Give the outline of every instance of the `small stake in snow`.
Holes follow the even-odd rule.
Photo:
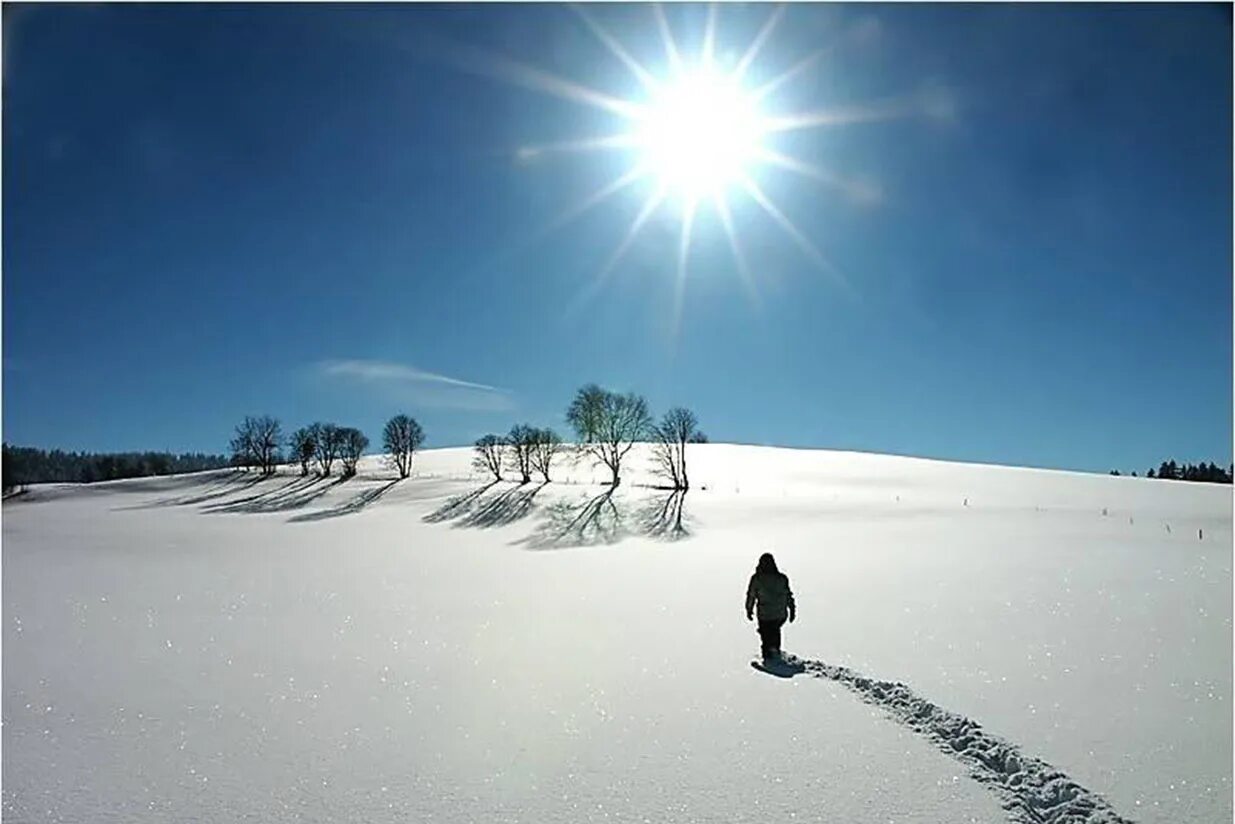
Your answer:
[[[1199,528],[1198,531],[1198,540],[1203,540],[1203,529]]]

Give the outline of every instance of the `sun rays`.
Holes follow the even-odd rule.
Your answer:
[[[650,171],[683,201],[683,214],[695,208],[701,199],[719,194],[736,182],[756,158],[762,148],[764,118],[739,84],[726,74],[715,70],[706,59],[701,66],[680,75],[658,89],[635,126],[635,145],[651,167]]]
[[[545,231],[558,229],[642,181],[648,181],[646,198],[608,256],[574,302],[574,307],[594,297],[606,284],[652,218],[669,207],[679,225],[675,258],[671,264],[675,329],[681,316],[690,258],[701,210],[713,211],[746,292],[757,302],[759,290],[747,259],[733,207],[738,198],[755,204],[812,265],[832,276],[841,288],[852,294],[852,287],[816,244],[759,184],[760,171],[776,170],[831,190],[859,204],[874,204],[881,194],[878,186],[787,154],[773,142],[782,133],[885,120],[929,112],[931,101],[912,96],[834,107],[802,106],[772,115],[764,103],[819,66],[832,47],[819,48],[788,62],[788,68],[756,84],[748,83],[761,54],[766,54],[787,13],[784,6],[773,7],[740,55],[717,56],[718,7],[709,5],[701,37],[690,49],[677,39],[663,7],[652,5],[646,36],[659,42],[664,55],[663,70],[641,61],[586,8],[573,7],[573,12],[600,45],[629,72],[634,81],[632,94],[623,97],[510,59],[485,56],[483,73],[540,92],[616,115],[625,126],[614,133],[552,139],[517,149],[516,158],[525,162],[597,152],[629,154],[631,166],[553,219]]]

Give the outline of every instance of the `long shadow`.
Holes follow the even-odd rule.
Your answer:
[[[600,494],[581,504],[561,501],[552,504],[545,508],[545,517],[532,534],[518,542],[534,549],[546,549],[593,546],[615,543],[627,534],[626,520],[612,499],[616,488],[610,487]]]
[[[482,495],[499,482],[495,480],[489,482],[475,490],[449,499],[439,508],[423,517],[424,522],[439,523],[468,515],[477,504]]]
[[[396,478],[380,486],[373,487],[334,507],[317,512],[305,513],[291,517],[288,522],[306,522],[323,520],[357,513],[376,502],[398,483],[400,479]]]
[[[304,478],[283,478],[281,483],[258,491],[254,494],[215,503],[209,503],[201,508],[205,511],[209,512],[218,511],[244,511],[246,507],[259,505],[263,501],[277,498],[292,491],[304,482]]]
[[[684,521],[684,503],[687,490],[679,489],[670,489],[667,495],[650,499],[643,504],[636,514],[637,525],[641,533],[654,538],[671,541],[680,540],[690,537],[690,532]]]
[[[580,547],[614,544],[631,533],[669,541],[685,539],[691,535],[684,507],[686,491],[660,487],[665,493],[644,502],[630,518],[625,507],[614,496],[616,488],[608,487],[600,494],[584,501],[556,501],[544,507],[535,505],[535,498],[548,484],[521,484],[489,496],[485,496],[499,481],[491,481],[483,486],[452,498],[436,510],[422,517],[425,522],[438,523],[454,520],[457,527],[483,528],[509,525],[539,510],[544,516],[530,535],[513,543],[536,549]]]
[[[140,476],[88,482],[89,487],[111,491],[135,493],[176,493],[185,494],[185,490],[203,487],[229,477],[242,474],[237,468],[220,468],[190,473]]]
[[[543,483],[535,485],[528,483],[510,489],[488,499],[478,498],[475,505],[457,521],[457,526],[481,528],[503,526],[518,521],[530,513],[535,497],[547,485]]]
[[[1019,824],[1133,824],[1121,816],[1099,795],[1087,789],[1050,764],[1026,755],[1015,745],[989,733],[977,721],[944,709],[918,695],[904,684],[873,679],[844,667],[787,656],[783,664],[787,671],[834,681],[857,695],[861,700],[882,710],[893,720],[924,737],[944,753],[966,766],[971,776],[997,793],[1010,820]]]
[[[171,497],[125,507],[118,507],[116,511],[140,510],[172,506],[186,506],[204,503],[246,490],[272,477],[235,470],[230,472],[202,491],[194,494]]]
[[[258,514],[280,512],[303,507],[347,479],[341,478],[325,478],[311,476],[300,477],[262,494],[220,503],[206,507],[204,511],[210,514]]]

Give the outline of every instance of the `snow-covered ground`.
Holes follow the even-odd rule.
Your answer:
[[[692,490],[683,497],[653,489],[639,452],[617,494],[605,497],[604,472],[563,466],[553,485],[485,484],[470,474],[468,450],[432,450],[417,457],[415,477],[398,484],[374,457],[347,483],[215,473],[94,486],[41,486],[3,506],[3,814],[6,821],[960,822],[1090,820],[1217,822],[1232,820],[1232,488],[960,464],[871,455],[711,445],[690,448]],[[800,616],[785,632],[785,648],[809,662],[799,676],[778,679],[747,666],[759,643],[742,610],[746,581],[760,552],[773,551],[796,591]]]

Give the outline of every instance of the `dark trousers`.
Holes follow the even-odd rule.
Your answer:
[[[784,618],[765,621],[761,619],[758,623],[758,630],[761,640],[762,655],[766,658],[774,651],[779,651],[781,646],[781,628],[785,622]]]

